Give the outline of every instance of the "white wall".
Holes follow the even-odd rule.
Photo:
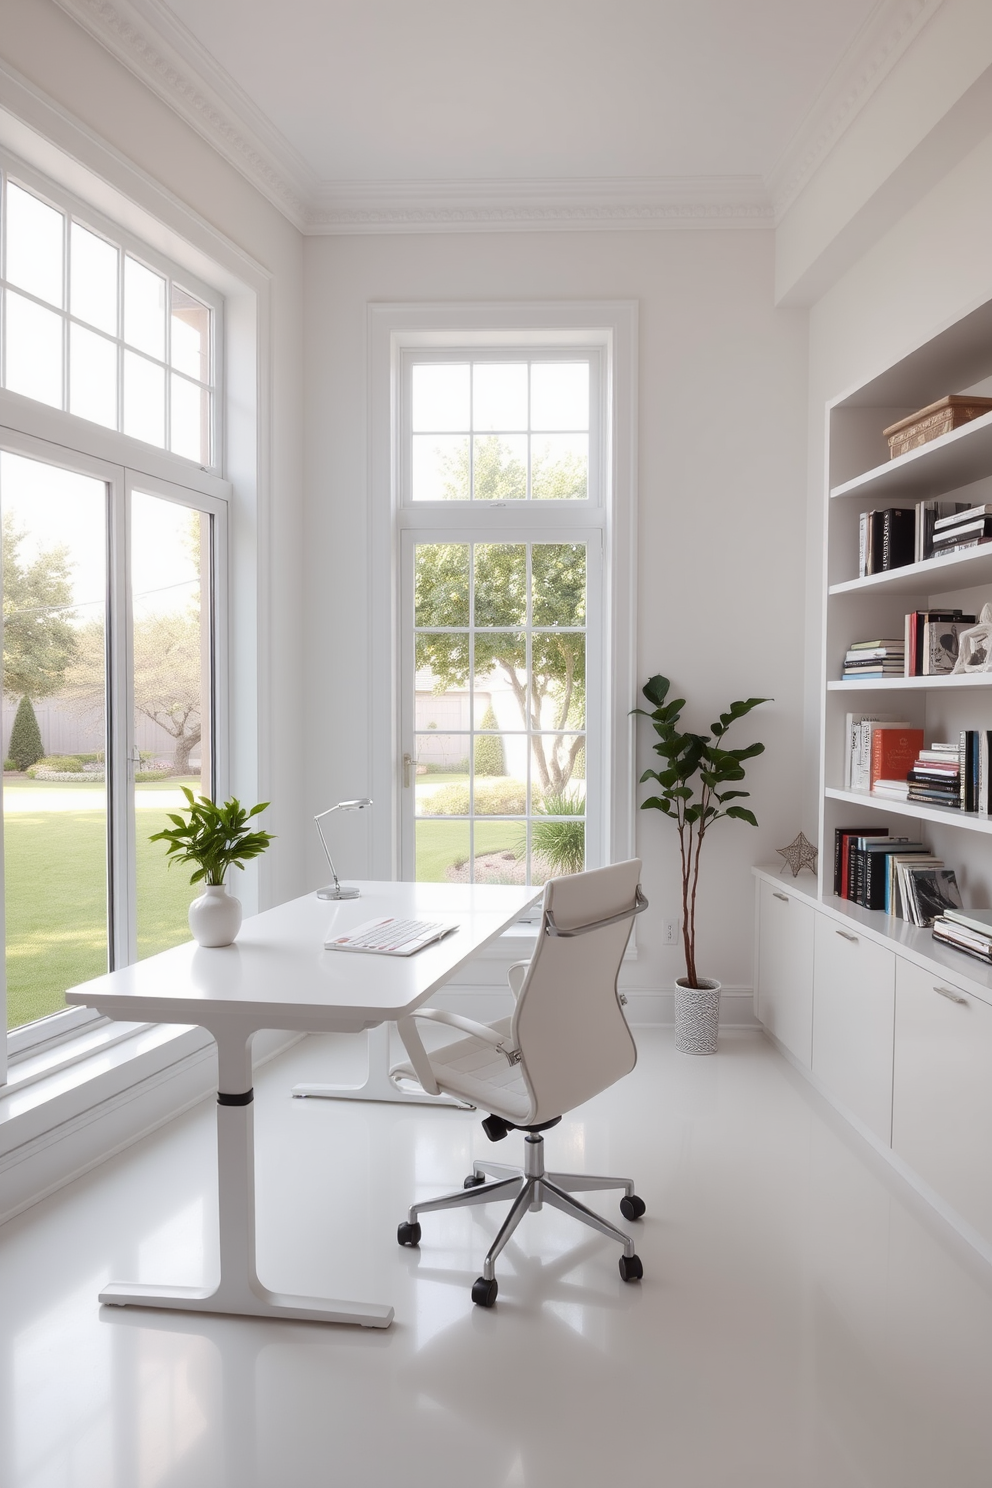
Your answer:
[[[766,860],[799,829],[804,501],[805,313],[772,309],[772,235],[758,231],[313,237],[305,242],[306,328],[306,513],[308,714],[307,811],[369,789],[368,699],[375,680],[366,671],[368,473],[367,306],[370,301],[638,299],[640,306],[638,677],[662,671],[688,690],[688,723],[705,727],[732,698],[763,694],[776,698],[742,728],[741,742],[762,737],[770,748],[752,769],[758,830],[734,822],[719,823],[709,844],[700,914],[701,970],[734,986],[750,985],[752,861]],[[675,833],[656,813],[642,813],[637,824],[652,912],[639,923],[640,954],[631,983],[649,989],[667,986],[681,970],[678,954],[661,946],[661,920],[678,912]],[[366,824],[359,817],[340,820],[341,867],[354,876],[366,870]],[[318,855],[310,853],[310,883],[322,877]],[[647,732],[641,740],[640,769],[651,760]]]
[[[300,574],[302,442],[302,239],[297,230],[209,145],[50,0],[3,0],[0,28],[0,59],[56,105],[52,118],[62,109],[83,127],[73,145],[88,170],[105,176],[207,256],[214,251],[229,277],[243,272],[246,290],[229,321],[257,304],[263,356],[259,368],[242,358],[228,370],[255,431],[249,428],[228,471],[237,484],[232,541],[244,577],[257,578],[258,608],[246,584],[236,598],[233,661],[244,705],[232,744],[234,789],[246,796],[264,793],[273,803],[264,823],[278,835],[261,868],[261,902],[278,902],[302,890],[299,737],[302,684],[300,657],[302,604]],[[24,111],[22,91],[9,80],[0,79],[0,104]]]
[[[816,742],[819,730],[819,675],[821,552],[825,410],[827,402],[860,385],[992,296],[992,135],[987,135],[971,152],[893,226],[817,303],[810,313],[809,514],[807,553],[807,772],[804,784],[804,813],[808,823],[816,823]]]

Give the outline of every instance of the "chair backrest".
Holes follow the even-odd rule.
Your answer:
[[[547,882],[537,944],[518,995],[512,1026],[513,1039],[521,1054],[521,1069],[534,1101],[533,1123],[551,1120],[587,1100],[632,1070],[636,1062],[636,1049],[619,1002],[616,980],[631,930],[641,864],[637,859]],[[632,915],[573,936],[548,933],[553,927],[566,932],[623,914],[628,909]]]

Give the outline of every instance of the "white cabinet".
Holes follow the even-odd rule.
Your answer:
[[[892,1147],[899,1157],[986,1239],[992,1243],[992,1008],[943,977],[900,959],[897,967]]]
[[[859,1119],[886,1144],[890,1141],[892,1080],[895,962],[894,952],[857,933],[854,928],[821,913],[815,913],[812,1053],[812,1073],[844,1108]]]
[[[815,910],[801,898],[763,880],[758,881],[758,920],[755,995],[756,1015],[765,1027],[808,1069],[811,1061],[813,992],[813,951]]]

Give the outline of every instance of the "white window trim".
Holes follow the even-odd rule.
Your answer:
[[[396,413],[401,354],[406,347],[556,347],[605,346],[607,427],[604,545],[604,656],[606,695],[604,699],[605,861],[620,861],[634,855],[634,732],[628,712],[635,698],[636,538],[636,410],[637,304],[632,301],[507,303],[370,304],[368,314],[369,360],[369,588],[368,675],[374,680],[369,694],[370,793],[378,804],[372,820],[372,876],[393,879],[400,870],[400,819],[402,780],[399,709],[401,624],[400,606],[399,447]],[[539,523],[541,503],[526,503],[530,520]]]

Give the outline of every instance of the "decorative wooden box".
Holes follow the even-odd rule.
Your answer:
[[[890,426],[882,431],[889,443],[890,457],[894,458],[931,441],[992,410],[992,398],[962,395],[949,395]]]

